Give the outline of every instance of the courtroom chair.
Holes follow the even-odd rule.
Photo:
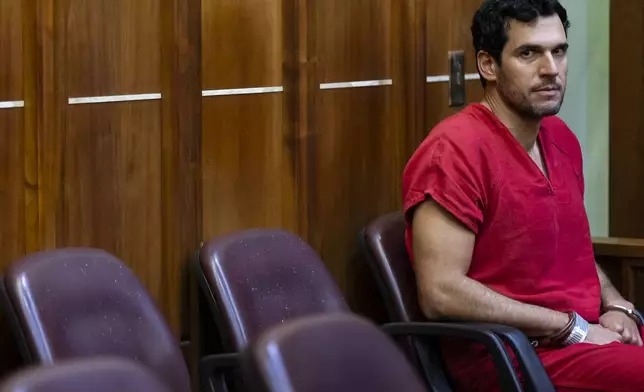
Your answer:
[[[32,366],[12,374],[0,383],[0,392],[138,392],[171,392],[170,388],[163,384],[155,374],[148,368],[136,362],[122,358],[108,357],[96,357],[71,360],[67,360],[51,365]]]
[[[268,392],[329,392],[349,392],[358,391],[381,392],[401,391],[410,392],[423,392],[428,391],[414,369],[394,342],[374,324],[356,316],[338,313],[333,315],[325,314],[308,316],[289,321],[270,329],[249,346],[244,355],[244,370],[248,379],[254,381],[249,391]]]
[[[419,392],[428,390],[401,350],[389,336],[399,336],[412,335],[417,337],[438,336],[469,336],[489,348],[502,378],[505,382],[502,391],[520,391],[519,381],[513,371],[511,361],[504,351],[502,339],[490,332],[473,332],[468,328],[449,327],[435,323],[394,323],[379,327],[363,318],[347,313],[321,313],[293,319],[271,328],[250,344],[244,353],[244,366],[246,378],[254,381],[253,390],[260,392],[321,392],[332,391],[336,392],[353,391],[387,392],[392,391]]]
[[[390,321],[397,322],[422,322],[427,321],[420,308],[414,271],[405,244],[405,220],[402,212],[392,212],[379,217],[372,221],[360,232],[359,242],[377,282],[386,306]],[[445,321],[445,325],[466,325],[482,331],[490,331],[503,338],[506,344],[510,346],[518,360],[520,369],[524,377],[525,389],[532,392],[555,392],[554,387],[535,351],[525,335],[519,330],[503,325],[468,322],[460,323]],[[416,340],[409,340],[402,343],[416,365],[419,366],[431,385],[435,386],[435,391],[451,391],[451,382],[446,374],[440,351],[438,339],[426,339],[421,343]]]
[[[202,246],[197,255],[194,265],[194,271],[211,314],[207,316],[213,321],[223,353],[239,354],[264,331],[273,326],[294,318],[319,313],[350,312],[342,294],[320,258],[310,246],[297,236],[286,231],[277,229],[248,229],[214,237]],[[222,353],[202,357],[200,365],[203,389],[207,389],[211,376],[211,361],[218,363]],[[218,377],[214,390],[226,390],[226,385],[242,382],[238,366],[229,371],[227,377]],[[211,330],[204,330],[201,335],[214,335]]]
[[[153,370],[158,377],[174,391],[185,392],[190,390],[189,373],[178,343],[153,300],[132,271],[121,260],[102,250],[87,248],[64,248],[29,254],[11,265],[3,278],[2,297],[13,322],[15,334],[20,341],[25,360],[31,364],[55,364],[64,360],[108,355],[136,360]]]

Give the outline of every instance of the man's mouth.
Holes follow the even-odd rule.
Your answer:
[[[558,91],[561,89],[557,86],[544,86],[546,87],[541,87],[534,90],[534,91],[539,92],[545,92]]]

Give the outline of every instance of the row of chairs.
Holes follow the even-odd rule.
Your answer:
[[[345,313],[337,312],[297,317],[268,329],[246,348],[237,362],[249,391],[278,392],[317,392],[366,390],[376,392],[387,392],[398,389],[408,392],[428,392],[418,374],[397,345],[378,327],[365,319]],[[54,364],[22,370],[0,385],[0,392],[132,392],[171,392],[170,388],[150,369],[128,358],[109,356],[88,357],[58,361]],[[425,326],[402,325],[388,325],[386,331],[394,335],[425,332]],[[490,334],[489,339],[494,342],[498,351],[502,344]],[[505,366],[509,369],[510,364],[506,361]]]
[[[370,335],[367,330],[350,336],[352,325],[376,327],[353,315],[320,258],[301,238],[285,231],[254,229],[216,237],[200,248],[194,263],[194,271],[215,327],[204,329],[201,336],[215,336],[221,348],[215,352],[204,352],[200,364],[201,390],[221,392],[241,390],[299,391],[283,372],[289,367],[277,363],[287,357],[286,352],[297,357],[296,348],[320,338],[319,324],[334,332],[324,346],[330,350],[334,339],[342,341],[343,332],[349,334],[346,342],[359,342],[358,334]],[[173,391],[190,391],[189,375],[178,344],[156,306],[131,270],[114,256],[100,250],[75,248],[53,250],[28,255],[10,267],[3,279],[1,290],[5,310],[10,314],[23,356],[30,364],[51,365],[64,360],[110,355],[137,361],[153,371],[163,384]],[[450,391],[452,386],[441,361],[438,339],[448,337],[471,339],[486,346],[495,362],[502,391],[555,391],[525,335],[511,328],[498,325],[446,322],[426,323],[419,309],[413,272],[404,247],[404,220],[401,213],[392,213],[376,220],[360,234],[360,242],[383,292],[392,323],[376,329],[394,338],[423,382],[422,391]],[[311,379],[332,361],[317,367],[301,368],[308,362],[298,359],[297,380],[307,375]],[[283,347],[277,343],[294,334],[301,343]],[[515,373],[508,347],[519,361],[522,378]],[[369,356],[384,362],[390,370],[396,366],[379,353]],[[281,355],[273,355],[279,347],[285,350]],[[342,357],[355,353],[340,350]],[[270,371],[281,368],[282,375]]]
[[[426,391],[415,371],[395,344],[388,339],[384,333],[368,321],[346,314],[324,314],[300,317],[268,329],[244,353],[244,360],[240,362],[244,378],[250,381],[248,390],[272,392],[291,391],[304,391],[308,392],[365,390],[386,392],[399,388],[407,392],[422,392]],[[0,385],[0,392],[167,392],[171,391],[156,374],[141,364],[130,359],[111,356],[99,356],[90,358],[64,360],[48,366],[39,366],[22,370]]]

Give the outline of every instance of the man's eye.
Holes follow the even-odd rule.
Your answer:
[[[556,56],[562,56],[566,54],[566,53],[565,49],[561,48],[553,50],[553,54]]]
[[[534,51],[532,50],[525,50],[521,52],[520,55],[523,58],[529,58],[533,56],[534,55]]]

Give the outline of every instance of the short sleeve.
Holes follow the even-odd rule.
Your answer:
[[[443,207],[473,232],[477,235],[483,222],[486,190],[485,190],[482,172],[483,165],[481,153],[475,142],[467,141],[460,143],[451,139],[446,135],[435,137],[428,137],[410,159],[403,173],[403,198],[405,215],[410,223],[414,207],[430,198]]]

